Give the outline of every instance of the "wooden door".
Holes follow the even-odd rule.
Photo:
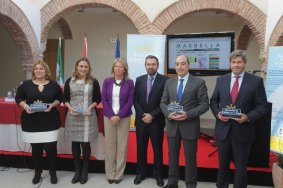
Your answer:
[[[47,42],[46,46],[46,50],[43,55],[45,55],[44,56],[43,60],[49,65],[51,73],[51,79],[54,80],[55,80],[56,76],[57,57],[58,43],[58,39],[48,39]],[[62,61],[63,73],[64,71],[64,41],[62,38],[61,42],[62,56]]]

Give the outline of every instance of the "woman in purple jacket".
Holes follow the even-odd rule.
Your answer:
[[[128,137],[128,133],[130,126],[130,118],[132,113],[131,108],[133,104],[134,92],[134,84],[132,80],[128,78],[128,65],[124,58],[118,58],[114,60],[111,72],[112,76],[105,79],[103,84],[102,95],[103,112],[104,116],[105,140],[105,168],[107,179],[110,184],[114,183],[118,184],[122,180],[124,171],[126,164],[127,153]]]

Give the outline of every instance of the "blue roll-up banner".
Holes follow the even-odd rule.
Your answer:
[[[271,135],[270,150],[279,153],[283,154],[283,47],[270,47],[269,50],[268,64],[266,84],[266,92],[268,101],[272,103],[272,110],[271,131]]]

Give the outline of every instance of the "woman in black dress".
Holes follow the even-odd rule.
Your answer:
[[[33,64],[32,73],[32,79],[24,81],[18,88],[15,99],[18,105],[24,109],[21,116],[23,142],[31,143],[32,149],[32,155],[35,172],[32,182],[35,184],[39,183],[41,177],[43,161],[43,150],[45,150],[48,163],[51,183],[55,185],[58,181],[56,173],[57,145],[57,141],[60,124],[60,116],[56,107],[61,103],[62,97],[62,92],[60,86],[54,81],[50,80],[50,70],[47,64],[43,61],[38,61]],[[37,109],[34,107],[38,107],[42,109]],[[47,108],[43,108],[45,104]]]

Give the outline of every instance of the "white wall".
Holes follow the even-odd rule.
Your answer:
[[[153,22],[156,17],[165,9],[169,6],[178,1],[178,0],[143,0],[131,0],[135,3],[140,7],[142,11],[144,11],[148,18],[150,22]]]
[[[269,0],[268,13],[266,28],[266,32],[265,41],[266,47],[267,47],[271,34],[275,28],[279,20],[283,14],[283,1],[281,0]]]
[[[12,37],[10,35],[6,28],[4,28],[0,23],[0,67],[1,65],[0,78],[1,82],[0,89],[0,97],[6,96],[8,90],[11,90],[18,85],[23,80],[24,80],[25,76],[24,72],[22,70],[19,51],[17,48],[16,44]]]
[[[35,33],[37,39],[38,45],[40,41],[41,26],[40,19],[41,19],[40,12],[41,4],[35,0],[12,0],[23,12],[26,16],[30,23]]]
[[[268,6],[270,0],[247,0],[249,1],[262,11],[263,11],[263,12],[266,16],[268,13],[268,8],[269,4]]]

